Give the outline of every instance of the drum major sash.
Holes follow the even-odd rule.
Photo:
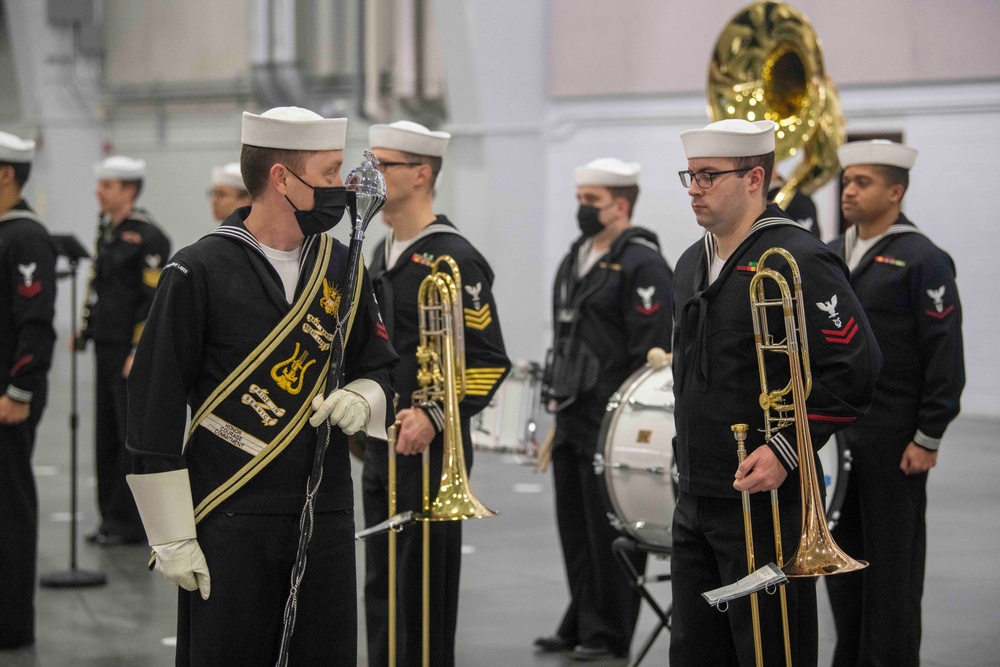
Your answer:
[[[198,427],[206,429],[220,439],[213,444],[236,447],[248,454],[248,461],[219,486],[199,502],[195,509],[195,521],[200,521],[274,460],[295,438],[307,423],[313,398],[325,389],[333,345],[345,346],[352,327],[363,281],[359,278],[346,322],[337,318],[341,297],[337,281],[343,277],[330,275],[333,240],[325,235],[319,235],[320,243],[311,273],[300,296],[285,316],[267,336],[207,398],[194,415],[188,435],[189,442]],[[363,269],[363,261],[359,261],[359,277]]]

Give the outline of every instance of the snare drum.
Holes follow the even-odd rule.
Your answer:
[[[505,453],[536,455],[540,440],[552,427],[553,417],[544,411],[541,404],[541,368],[536,362],[520,362],[512,367],[511,371],[498,388],[487,407],[471,419],[471,433],[473,446],[477,449]]]
[[[675,502],[672,442],[675,435],[673,382],[672,371],[669,364],[656,370],[647,364],[632,375],[609,400],[598,440],[598,452],[595,456],[595,472],[602,477],[614,512],[626,532],[643,543],[667,548],[672,544],[671,525]]]

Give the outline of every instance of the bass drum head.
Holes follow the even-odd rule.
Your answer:
[[[670,547],[672,543],[671,525],[675,502],[672,443],[675,435],[673,381],[672,370],[669,364],[656,370],[648,364],[638,370],[621,386],[608,403],[602,425],[598,446],[603,458],[603,479],[612,508],[627,533],[641,542],[660,547]]]

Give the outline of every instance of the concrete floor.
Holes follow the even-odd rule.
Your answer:
[[[537,475],[509,455],[481,452],[477,456],[473,488],[482,501],[501,512],[499,518],[469,522],[466,527],[457,657],[459,665],[484,666],[536,665],[553,667],[572,663],[564,657],[536,654],[531,647],[534,637],[553,632],[567,600],[554,517],[551,475]],[[929,540],[921,664],[932,666],[1000,665],[1000,573],[991,565],[1000,545],[1000,484],[1000,448],[996,444],[998,423],[961,418],[950,428],[938,466],[931,475],[929,485]],[[37,600],[38,644],[28,652],[0,652],[1,666],[161,667],[174,664],[168,639],[174,635],[175,593],[171,587],[144,567],[147,549],[139,547],[98,548],[80,541],[78,567],[104,572],[109,580],[105,587],[73,590],[39,589]],[[41,428],[35,463],[41,503],[40,574],[66,569],[69,563],[68,390],[68,361],[60,350],[54,372],[51,404]],[[95,502],[91,461],[92,441],[90,392],[80,392],[80,535],[95,525]],[[828,665],[835,638],[829,609],[820,583],[820,665]],[[643,665],[667,665],[667,636],[662,633]],[[656,624],[652,612],[642,609],[634,650]],[[653,585],[654,595],[665,603],[669,601],[669,583]],[[90,358],[81,359],[81,387],[89,386]],[[668,571],[666,561],[651,561],[649,573]],[[364,665],[364,637],[360,637],[360,664]]]

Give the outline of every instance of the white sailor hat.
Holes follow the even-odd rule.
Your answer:
[[[715,157],[748,157],[767,154],[775,150],[775,123],[769,120],[752,122],[741,119],[727,119],[711,123],[702,129],[684,131],[680,134],[687,159]]]
[[[143,180],[146,176],[146,164],[144,160],[131,158],[126,156],[117,155],[106,158],[95,166],[97,180]]]
[[[908,170],[912,168],[919,151],[897,143],[882,139],[876,139],[868,141],[857,141],[842,145],[837,150],[838,158],[843,168],[854,165],[863,164],[871,164],[893,166]]]
[[[606,157],[596,159],[575,169],[573,174],[576,186],[585,186],[589,185],[611,187],[619,187],[634,186],[638,184],[638,176],[641,170],[641,165],[636,162],[625,162],[617,158]]]
[[[347,122],[346,118],[326,119],[312,111],[298,107],[275,107],[259,115],[246,112],[242,113],[242,125],[241,144],[266,148],[312,151],[343,150],[345,145]]]
[[[442,131],[432,131],[424,126],[414,122],[402,120],[389,124],[379,124],[371,126],[369,130],[369,142],[370,146],[432,157],[442,157],[448,145],[451,135]]]
[[[17,163],[30,163],[34,156],[35,142],[31,140],[25,140],[12,134],[4,132],[0,132],[0,162]]]
[[[248,190],[247,189],[241,174],[240,163],[236,162],[230,162],[222,166],[217,166],[212,168],[211,179],[211,185],[218,185],[229,186],[244,191]]]

